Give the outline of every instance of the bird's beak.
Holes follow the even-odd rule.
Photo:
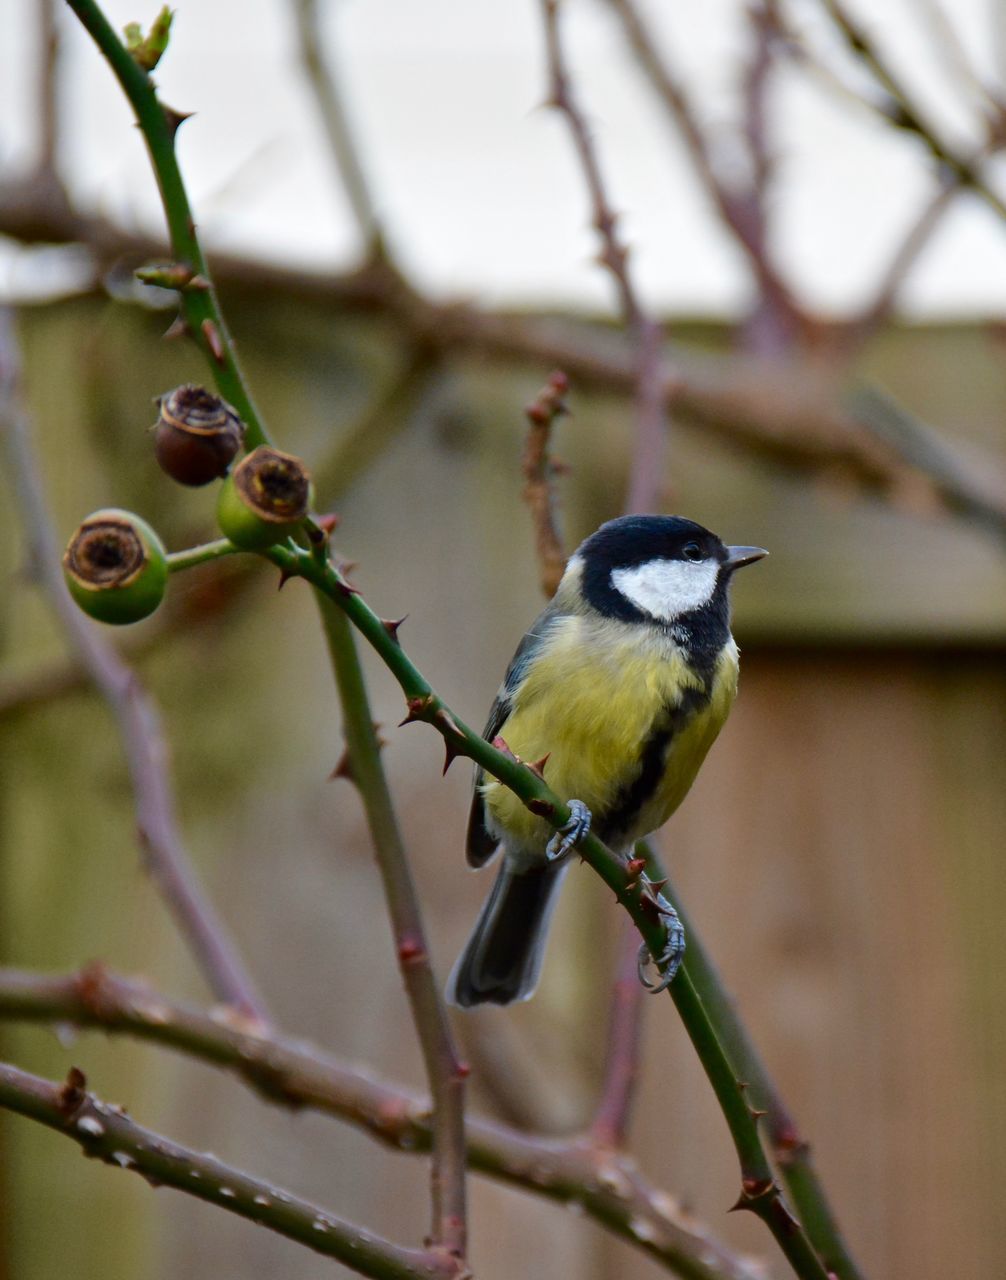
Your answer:
[[[731,571],[758,561],[768,555],[768,551],[762,548],[751,546],[727,546],[728,556],[725,562],[724,567]]]

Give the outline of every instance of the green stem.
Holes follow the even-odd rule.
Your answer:
[[[330,562],[302,548],[276,546],[263,553],[288,577],[301,576],[342,610],[382,658],[404,692],[409,706],[405,723],[416,719],[431,724],[444,737],[449,761],[460,754],[471,759],[513,791],[530,808],[557,829],[570,820],[565,802],[527,765],[491,745],[456,716],[403,652],[395,630],[382,621]],[[688,972],[687,960],[669,990],[722,1109],[736,1149],[741,1168],[742,1190],[736,1207],[750,1210],[765,1222],[800,1280],[827,1280],[826,1273],[799,1224],[784,1203],[742,1088]],[[577,852],[613,890],[619,903],[629,912],[652,956],[661,954],[666,943],[666,931],[655,908],[649,882],[642,877],[632,878],[619,858],[592,834],[577,846]]]
[[[747,1083],[746,1097],[754,1108],[765,1111],[764,1127],[773,1156],[807,1236],[817,1250],[827,1270],[840,1280],[865,1280],[843,1238],[812,1161],[809,1145],[803,1138],[740,1018],[719,974],[701,940],[699,932],[681,905],[665,870],[650,845],[643,844],[652,877],[668,881],[666,892],[676,904],[689,941],[685,965],[694,987],[718,1033],[719,1040],[738,1077]]]
[[[346,746],[345,771],[357,787],[365,809],[383,885],[404,985],[409,999],[433,1101],[432,1132],[432,1242],[463,1258],[466,1247],[466,1222],[464,1083],[467,1071],[459,1058],[432,968],[417,895],[380,756],[380,742],[372,716],[353,631],[343,611],[321,592],[316,594],[343,711]]]
[[[70,7],[92,37],[119,82],[134,111],[149,152],[164,207],[173,253],[178,262],[192,269],[195,282],[180,289],[181,308],[190,334],[209,361],[219,391],[233,406],[246,425],[246,439],[249,449],[269,442],[268,433],[246,387],[197,235],[195,224],[175,153],[174,138],[181,119],[159,102],[151,76],[137,64],[94,0],[67,0]]]
[[[241,548],[237,547],[226,538],[225,538],[167,554],[167,561],[169,572],[181,572],[201,564],[213,561],[241,552]]]

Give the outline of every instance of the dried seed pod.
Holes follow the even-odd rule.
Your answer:
[[[133,513],[117,509],[103,509],[92,514],[79,527],[69,542],[63,557],[64,576],[71,594],[77,603],[89,616],[110,624],[128,624],[146,617],[156,609],[164,597],[168,576],[166,552],[160,538],[148,524]]]
[[[263,549],[285,539],[295,531],[308,512],[311,499],[311,485],[309,473],[300,459],[267,446],[260,446],[240,462],[222,486],[218,503],[217,514],[221,530],[236,545],[246,549]]]
[[[245,428],[234,409],[225,401],[201,386],[187,384],[174,389],[159,399],[160,417],[154,428],[154,449],[156,458],[163,471],[183,485],[199,487],[226,475],[231,463],[243,444]]]

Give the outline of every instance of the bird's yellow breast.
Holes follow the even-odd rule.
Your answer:
[[[617,835],[623,846],[662,825],[683,799],[732,705],[737,685],[737,652],[732,640],[722,649],[707,687],[679,646],[662,631],[573,615],[561,619],[531,663],[513,696],[512,710],[499,731],[513,752],[529,763],[548,753],[545,780],[564,800],[579,799],[587,805],[602,833],[606,816],[624,807],[627,792],[640,777],[646,746],[663,727],[666,742],[656,762],[657,771],[625,830]],[[512,792],[489,778],[483,783],[488,827],[514,850],[526,850],[530,857],[547,842],[552,828],[529,812]]]

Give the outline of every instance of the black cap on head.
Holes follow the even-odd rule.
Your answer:
[[[702,560],[715,559],[722,563],[727,560],[727,549],[717,536],[694,521],[678,516],[632,515],[617,518],[607,522],[583,542],[576,552],[588,565],[595,564],[608,573],[612,568],[625,567],[658,559]]]

